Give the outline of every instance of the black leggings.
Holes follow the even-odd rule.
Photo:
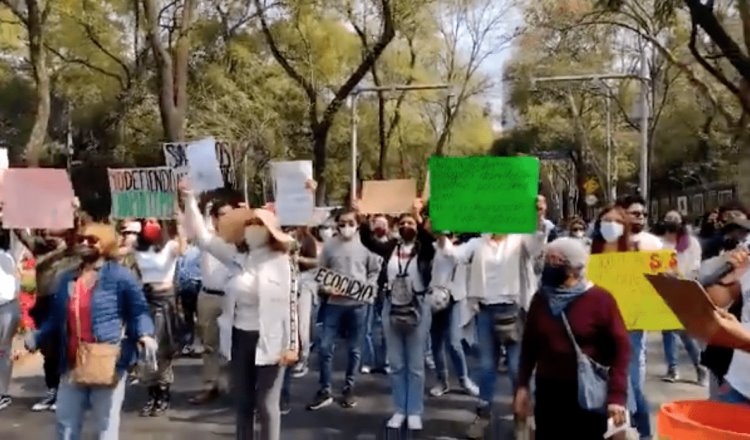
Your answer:
[[[231,377],[236,409],[236,440],[254,440],[255,412],[257,408],[259,422],[261,423],[260,436],[257,440],[280,440],[281,418],[279,403],[284,374],[284,369],[278,365],[258,366],[255,362],[259,333],[255,331],[246,331],[234,328],[232,332]]]

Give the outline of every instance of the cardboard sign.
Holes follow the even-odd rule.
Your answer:
[[[677,272],[677,261],[674,251],[666,250],[650,252],[620,252],[591,255],[585,275],[595,284],[609,291],[616,300],[626,326],[628,330],[645,330],[650,331],[683,329],[682,324],[644,275],[648,274],[653,275],[668,272]]]
[[[362,191],[362,197],[359,207],[362,214],[399,214],[411,212],[414,202],[417,197],[417,188],[416,181],[412,179],[405,179],[403,180],[369,181],[363,182]]]
[[[675,315],[690,335],[706,342],[712,340],[718,329],[718,324],[715,319],[714,312],[717,308],[701,285],[696,281],[677,278],[665,275],[652,275],[646,274],[645,277]]]
[[[169,167],[155,167],[149,168],[108,169],[109,181],[112,200],[111,214],[115,219],[132,218],[146,218],[169,219],[174,217],[177,186],[173,169]]]
[[[312,179],[313,173],[312,161],[284,161],[271,163],[271,170],[275,201],[275,211],[282,226],[306,226],[311,223],[315,206],[315,197],[314,192],[307,188],[307,182]]]
[[[176,178],[178,182],[183,178],[187,176],[189,172],[189,164],[187,150],[191,142],[180,142],[178,143],[167,143],[163,144],[163,148],[166,166],[175,169],[176,173]],[[224,182],[231,186],[235,186],[236,180],[234,169],[234,163],[231,145],[227,142],[217,140],[215,145],[217,158]]]
[[[538,193],[539,175],[539,160],[533,157],[432,157],[429,162],[429,197],[430,213],[433,229],[463,233],[533,233],[537,228],[536,198]]]
[[[342,293],[342,295],[364,303],[370,304],[374,302],[377,292],[377,287],[357,280],[325,268],[319,268],[314,279],[321,287],[334,289]]]
[[[10,229],[36,228],[41,229],[68,229],[74,227],[74,212],[73,201],[75,197],[73,187],[66,170],[46,168],[11,168],[3,171],[3,178],[0,196],[3,201],[3,228]]]

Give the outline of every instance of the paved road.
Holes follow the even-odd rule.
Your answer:
[[[292,412],[283,419],[283,440],[372,440],[384,438],[382,425],[391,412],[387,378],[383,376],[365,376],[358,379],[357,391],[361,397],[356,409],[346,410],[334,405],[317,412],[309,412],[303,409],[316,390],[317,373],[310,373],[305,378],[294,380],[292,392]],[[166,418],[155,419],[138,417],[139,406],[145,396],[143,389],[137,386],[129,387],[123,411],[121,440],[164,440],[192,438],[197,440],[228,439],[233,438],[233,418],[226,399],[211,406],[198,409],[187,402],[188,398],[199,390],[199,362],[192,359],[181,359],[177,365],[173,407]],[[53,415],[48,413],[31,413],[28,409],[43,392],[43,382],[39,358],[32,358],[15,370],[11,391],[16,398],[13,406],[0,413],[0,440],[52,439]],[[418,438],[434,440],[461,439],[466,426],[472,419],[473,399],[459,394],[450,394],[437,399],[429,397],[425,417],[425,430]],[[670,384],[662,383],[658,378],[665,370],[660,334],[652,334],[649,343],[649,374],[647,387],[649,399],[655,412],[661,403],[682,399],[701,399],[706,397],[708,391],[689,382]],[[500,378],[501,389],[497,392],[500,415],[493,440],[510,438],[509,408],[510,400],[508,378]],[[683,357],[681,370],[685,379],[694,380],[694,374],[687,360]],[[336,384],[341,384],[342,373],[335,375]],[[342,371],[340,364],[336,370]]]

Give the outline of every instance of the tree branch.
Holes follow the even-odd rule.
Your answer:
[[[122,89],[126,88],[126,84],[123,80],[122,77],[101,67],[95,65],[84,59],[71,57],[67,57],[59,51],[47,43],[45,43],[45,48],[65,63],[77,64],[85,67],[117,81]]]
[[[258,16],[261,26],[262,33],[271,51],[273,57],[290,77],[294,81],[302,88],[311,104],[317,101],[317,93],[313,85],[293,67],[286,57],[281,51],[268,25],[265,15],[264,7],[259,0],[253,0],[256,7]],[[310,122],[316,123],[317,121],[314,120]]]
[[[29,23],[28,15],[24,13],[20,4],[20,0],[0,0],[0,4],[1,3],[7,6],[14,16],[15,16],[27,27]]]

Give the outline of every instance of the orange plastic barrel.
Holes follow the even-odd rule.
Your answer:
[[[750,406],[721,403],[703,400],[701,401],[677,401],[662,405],[657,417],[657,431],[659,440],[750,440]]]

